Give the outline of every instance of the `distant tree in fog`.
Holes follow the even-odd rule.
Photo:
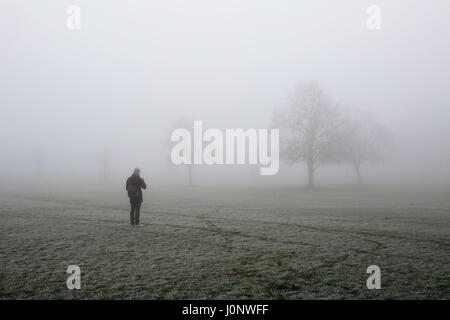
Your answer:
[[[359,184],[363,183],[361,167],[364,163],[379,163],[384,161],[386,156],[392,151],[393,145],[393,141],[392,137],[386,128],[373,118],[365,114],[359,113],[353,114],[347,116],[342,120],[343,124],[340,128],[340,139],[339,148],[334,151],[334,156],[339,160],[348,161],[354,167]]]
[[[337,133],[342,123],[339,111],[337,105],[332,103],[318,84],[312,82],[299,85],[293,93],[285,109],[279,110],[275,113],[273,121],[273,126],[280,129],[280,156],[291,163],[305,162],[307,168],[308,178],[308,182],[307,187],[314,188],[314,173],[320,165],[326,162],[335,160],[335,155],[336,145],[339,141],[339,137]]]

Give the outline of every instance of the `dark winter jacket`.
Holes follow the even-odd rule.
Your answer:
[[[128,191],[128,195],[130,199],[130,200],[134,201],[143,202],[142,189],[146,189],[146,184],[143,179],[138,176],[132,175],[127,179],[126,184],[126,190]]]

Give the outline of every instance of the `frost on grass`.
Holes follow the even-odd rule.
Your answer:
[[[189,188],[163,188],[147,195],[142,212],[143,229],[128,226],[128,206],[126,197],[122,193],[76,194],[4,194],[0,196],[1,231],[0,236],[0,298],[65,299],[278,299],[395,299],[399,298],[450,299],[450,198],[448,193],[420,193],[403,190],[318,190],[313,192],[294,188],[273,189]],[[72,264],[80,265],[82,274],[82,290],[68,290],[66,286],[66,268]],[[382,290],[366,289],[366,267],[373,264],[379,265],[382,273]]]

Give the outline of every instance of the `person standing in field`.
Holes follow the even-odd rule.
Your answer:
[[[144,225],[139,223],[141,203],[143,202],[142,189],[146,189],[146,184],[143,178],[140,177],[140,169],[136,168],[131,176],[127,179],[126,184],[126,188],[130,202],[131,207],[130,210],[130,221],[132,226],[142,226]]]

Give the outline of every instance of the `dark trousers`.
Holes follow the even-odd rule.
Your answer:
[[[140,214],[141,203],[139,199],[130,199],[131,208],[130,211],[130,219],[131,225],[137,225],[139,224],[139,220]]]

